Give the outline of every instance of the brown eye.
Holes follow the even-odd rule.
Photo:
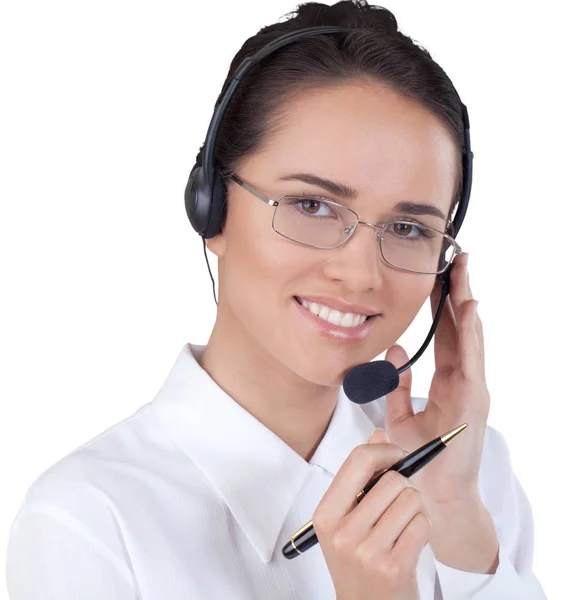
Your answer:
[[[306,213],[311,214],[316,214],[319,209],[321,202],[313,199],[305,199],[300,202],[300,206]]]
[[[397,221],[399,222],[390,222],[386,230],[397,239],[413,241],[421,241],[424,239],[434,239],[437,234],[432,230],[423,225],[413,223]]]
[[[297,211],[303,215],[324,219],[333,218],[338,218],[338,214],[336,208],[327,203],[322,200],[318,200],[314,198],[302,197],[296,200],[296,205],[299,207]]]
[[[402,237],[407,237],[414,227],[413,225],[409,225],[405,223],[394,223],[393,225],[393,229],[394,233]]]

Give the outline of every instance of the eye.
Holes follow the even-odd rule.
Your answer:
[[[331,205],[322,200],[311,197],[304,197],[302,198],[296,198],[295,203],[297,210],[301,213],[309,216],[322,217],[333,217],[337,216],[336,212]]]
[[[386,231],[388,231],[393,234],[396,238],[400,238],[412,240],[415,240],[423,238],[431,238],[435,237],[435,233],[424,225],[402,221],[398,222],[394,222],[388,223],[388,227]]]
[[[306,198],[299,201],[299,205],[302,210],[307,213],[311,215],[315,215],[324,209],[323,208],[327,209],[327,205],[321,201],[310,198]]]
[[[414,225],[409,224],[405,223],[392,223],[391,226],[393,233],[402,237],[410,237],[410,233],[416,232],[417,233],[419,232],[418,228]]]

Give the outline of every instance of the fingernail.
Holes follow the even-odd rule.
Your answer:
[[[390,441],[386,431],[382,428],[375,428],[369,439],[369,443],[371,441],[381,440],[384,442],[389,442]]]

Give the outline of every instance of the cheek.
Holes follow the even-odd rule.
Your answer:
[[[267,206],[267,211],[259,211],[258,215],[251,212],[245,214],[241,211],[233,211],[226,225],[226,243],[221,278],[234,311],[256,312],[254,319],[262,317],[259,313],[268,313],[272,319],[281,307],[280,300],[284,298],[284,293],[291,294],[289,284],[306,268],[303,259],[304,249],[276,234],[271,227],[271,213]]]
[[[407,275],[396,279],[394,286],[393,299],[393,307],[389,314],[395,324],[396,334],[399,337],[410,325],[429,296],[434,286],[435,278],[430,276]]]

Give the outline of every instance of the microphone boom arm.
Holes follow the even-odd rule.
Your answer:
[[[416,354],[403,366],[397,369],[399,375],[408,369],[419,359],[426,349],[434,335],[440,319],[450,288],[450,273],[452,265],[451,265],[439,280],[442,286],[442,291],[441,296],[435,317],[434,318],[431,328],[423,344]]]

